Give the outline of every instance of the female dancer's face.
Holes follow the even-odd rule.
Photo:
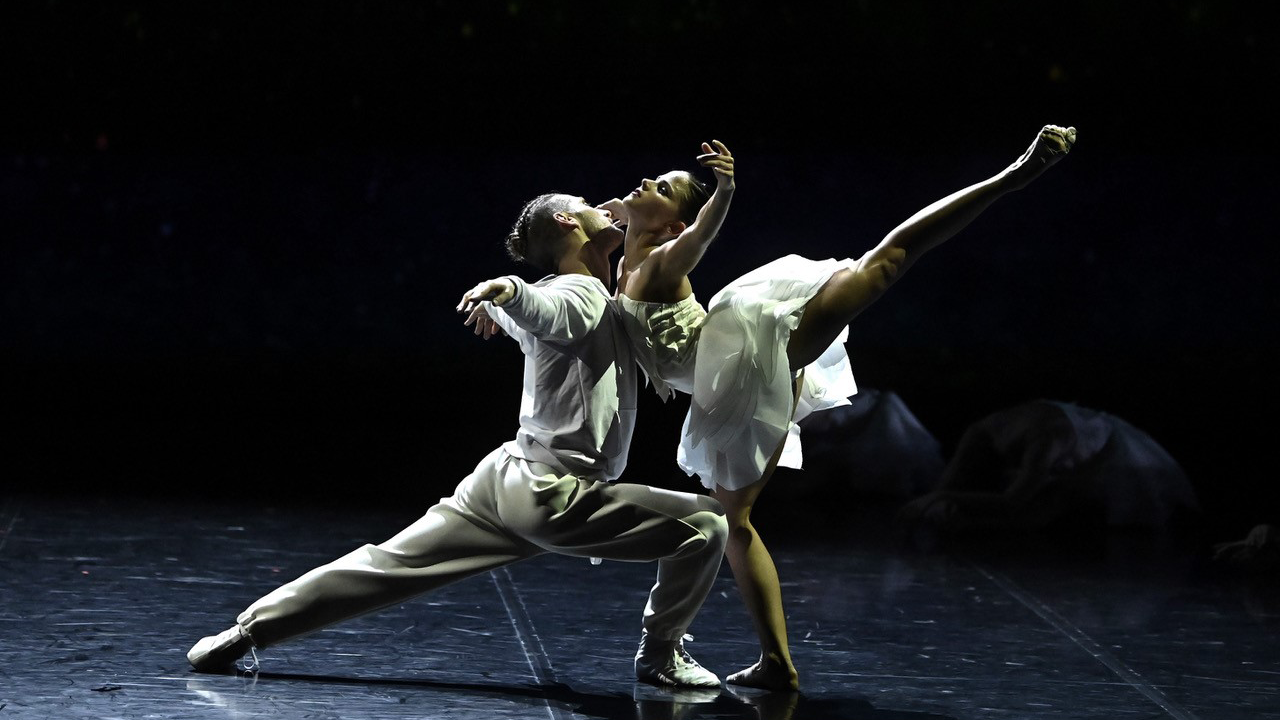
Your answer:
[[[682,171],[672,171],[662,175],[655,179],[643,179],[638,187],[629,194],[623,201],[628,210],[630,222],[634,223],[638,222],[647,228],[656,228],[680,220],[681,205],[689,193],[689,175]]]

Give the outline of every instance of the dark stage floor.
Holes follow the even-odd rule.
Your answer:
[[[365,541],[381,541],[416,517],[417,512],[217,506],[187,502],[61,500],[9,497],[0,504],[0,718],[502,718],[785,718],[860,719],[1081,718],[1280,719],[1280,615],[1275,589],[1207,572],[1202,550],[1129,538],[1047,553],[1026,547],[924,552],[908,550],[867,522],[853,523],[850,537],[805,539],[779,532],[772,544],[784,579],[793,649],[804,687],[801,695],[768,695],[729,688],[707,694],[670,694],[632,682],[631,660],[653,567],[547,556],[478,577],[415,601],[260,653],[259,675],[202,675],[190,672],[183,653],[199,636],[228,627],[239,610],[274,586]],[[752,660],[756,650],[727,566],[693,629],[692,651],[703,664],[723,675]]]

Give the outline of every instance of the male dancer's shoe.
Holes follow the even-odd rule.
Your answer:
[[[637,680],[659,686],[670,687],[720,687],[719,677],[699,665],[684,648],[683,640],[667,641],[657,640],[644,635],[634,661]]]
[[[214,636],[206,636],[196,643],[187,653],[187,658],[192,667],[199,672],[218,672],[227,670],[252,647],[251,639],[239,624]]]

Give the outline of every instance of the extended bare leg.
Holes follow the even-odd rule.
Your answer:
[[[954,193],[923,208],[893,230],[875,247],[860,259],[857,269],[838,271],[807,305],[799,326],[792,333],[787,347],[791,369],[799,369],[814,361],[858,314],[883,294],[920,256],[958,233],[1000,197],[1024,187],[1068,153],[1075,142],[1076,129],[1046,126],[1040,132],[1027,151],[1006,169],[992,177]]]

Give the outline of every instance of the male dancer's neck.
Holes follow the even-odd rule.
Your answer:
[[[611,267],[607,250],[593,242],[587,242],[563,256],[557,266],[557,274],[581,274],[594,276],[607,288],[611,288]]]

